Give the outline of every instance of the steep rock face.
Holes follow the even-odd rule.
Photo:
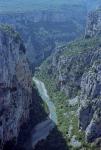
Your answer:
[[[54,66],[58,66],[54,69],[53,70],[53,75],[55,71],[56,71],[55,75],[58,87],[60,87],[61,90],[65,91],[66,95],[70,98],[77,96],[80,92],[80,100],[79,123],[79,127],[83,130],[85,130],[86,135],[86,139],[88,142],[92,142],[97,138],[101,137],[101,113],[100,115],[101,109],[101,99],[100,101],[101,93],[101,61],[100,63],[101,57],[101,48],[99,47],[100,48],[92,49],[90,50],[83,53],[84,54],[80,54],[73,56],[60,56],[60,57],[57,62]]]
[[[86,31],[86,37],[93,37],[99,35],[101,35],[101,8],[100,8],[96,11],[94,11],[89,14],[88,19]]]
[[[95,62],[88,72],[83,75],[81,83],[81,100],[80,119],[80,126],[82,129],[86,129],[86,135],[87,141],[94,141],[96,138],[101,137],[101,98],[100,100],[101,94],[101,64],[100,60],[97,60],[97,62]],[[86,121],[86,125],[85,123]]]
[[[96,139],[101,138],[101,99],[100,101],[101,95],[101,41],[100,32],[98,32],[101,27],[99,23],[99,28],[91,37],[75,41],[70,43],[66,46],[64,46],[59,49],[57,49],[56,53],[51,56],[40,68],[39,72],[39,76],[41,73],[41,77],[48,76],[49,79],[52,79],[54,82],[58,90],[63,90],[69,99],[76,97],[77,95],[79,96],[78,101],[79,111],[78,116],[79,124],[79,128],[84,131],[85,131],[85,139],[89,142],[94,142]],[[98,15],[101,16],[101,12],[98,11]],[[94,24],[98,24],[98,22],[94,21]],[[88,28],[87,31],[89,31]]]
[[[58,87],[60,87],[61,90],[65,91],[66,95],[70,97],[75,97],[80,90],[81,88],[81,82],[82,76],[87,69],[88,69],[92,66],[94,61],[101,58],[100,48],[96,46],[98,46],[100,45],[100,41],[98,42],[99,44],[97,45],[96,41],[95,48],[90,47],[89,43],[91,42],[91,46],[94,41],[92,40],[88,42],[86,40],[82,40],[79,42],[77,42],[73,44],[72,43],[66,47],[63,48],[53,56],[53,64],[52,62],[53,73],[56,78]],[[87,48],[84,48],[87,43],[90,49],[88,51]],[[81,49],[81,53],[79,50]],[[83,50],[85,51],[82,52],[82,50]],[[78,45],[81,44],[81,46]],[[65,54],[66,51],[67,54]],[[64,50],[65,52],[63,52]]]
[[[22,41],[17,33],[13,31],[14,30],[7,26],[1,26],[0,29],[0,144],[1,146],[14,138],[16,139],[18,136],[21,125],[25,122],[26,122],[29,116],[29,105],[31,104],[32,100],[32,95],[31,74],[26,56],[25,52],[25,48]]]
[[[86,37],[92,37],[94,38],[86,39],[88,41],[86,44],[85,38],[84,40],[77,43],[72,46],[71,45],[63,48],[56,53],[53,59],[53,67],[58,66],[54,69],[53,73],[54,75],[55,69],[57,73],[53,76],[55,77],[57,81],[57,85],[59,86],[61,90],[65,91],[66,95],[69,97],[74,97],[79,94],[80,104],[79,102],[80,107],[79,114],[79,127],[83,130],[85,130],[86,139],[88,142],[92,142],[96,140],[97,138],[101,137],[101,99],[100,101],[101,93],[101,50],[100,46],[101,40],[94,42],[96,38],[100,39],[101,31],[101,13],[100,9],[95,12],[92,12],[89,16],[89,20],[86,31]],[[75,48],[75,52],[73,48],[73,46]],[[88,47],[87,45],[88,42]],[[80,49],[79,51],[77,50]]]

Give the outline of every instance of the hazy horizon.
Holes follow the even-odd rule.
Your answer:
[[[90,7],[96,7],[96,4],[100,2],[100,0],[95,0],[97,1],[92,0],[92,5],[90,2],[91,0],[70,0],[72,1],[66,0],[53,0],[55,1],[47,0],[39,0],[35,1],[31,0],[9,0],[11,1],[7,0],[0,0],[0,11],[1,13],[6,12],[18,12],[31,11],[37,9],[48,9],[57,7],[62,4],[69,4],[67,5],[71,4],[69,5],[74,4],[81,4],[79,5],[83,4],[90,3]]]

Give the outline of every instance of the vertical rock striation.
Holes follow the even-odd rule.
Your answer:
[[[29,107],[31,103],[32,99],[32,91],[31,78],[31,74],[26,56],[25,49],[25,48],[22,41],[19,36],[13,29],[8,26],[0,26],[0,143],[1,147],[8,141],[12,140],[17,138],[19,133],[20,128],[23,123],[26,122],[29,116]]]
[[[39,75],[43,76],[43,75],[47,76],[55,81],[55,86],[56,86],[58,90],[60,90],[64,91],[68,98],[73,98],[77,96],[79,96],[78,103],[79,109],[78,118],[79,124],[79,128],[85,132],[85,138],[87,142],[94,142],[98,139],[101,138],[101,36],[101,8],[96,11],[91,13],[88,18],[88,22],[86,32],[86,38],[74,41],[70,43],[66,46],[64,46],[60,48],[42,65]]]
[[[101,8],[97,9],[99,10],[93,11],[89,14],[87,24],[86,33],[86,37],[92,37],[96,36],[101,35]]]

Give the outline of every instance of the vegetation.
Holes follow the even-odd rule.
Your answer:
[[[42,98],[40,96],[38,92],[37,87],[36,87],[35,82],[33,82],[33,88],[37,94],[37,97],[40,98],[40,104],[46,114],[47,114],[47,117],[49,112],[47,104],[42,101]],[[42,101],[42,102],[41,102]]]
[[[91,38],[87,39],[89,38],[85,39],[87,38],[83,39],[77,40],[73,42],[70,42],[67,46],[62,49],[62,51],[61,56],[62,54],[66,56],[71,56],[81,54],[90,50],[93,48],[93,49],[97,47],[101,46],[101,38],[99,37],[93,37],[95,38]]]
[[[36,72],[35,76],[44,82],[51,98],[53,101],[56,107],[57,114],[58,118],[58,123],[57,128],[62,134],[64,139],[68,146],[71,150],[77,150],[83,148],[86,150],[94,150],[96,149],[95,146],[85,142],[85,136],[83,132],[79,131],[78,122],[78,114],[77,116],[78,110],[78,106],[79,104],[74,105],[76,106],[70,106],[69,103],[69,97],[66,96],[64,92],[60,91],[59,90],[57,87],[57,83],[56,79],[53,74],[52,75],[50,71],[49,73],[49,69],[51,68],[51,57],[47,59],[39,69],[40,70]],[[62,49],[61,53],[66,56],[70,56],[77,55],[77,54],[85,52],[85,51],[95,47],[100,46],[101,40],[100,38],[94,38],[92,39],[86,39],[78,41],[73,41],[75,42],[70,43],[65,47]],[[74,147],[71,143],[73,136],[76,136],[76,140],[80,142],[81,142],[81,146],[77,147],[76,146]],[[49,142],[53,139],[49,138],[47,141],[48,142]],[[71,126],[72,127],[71,131],[70,130]],[[69,133],[70,131],[71,133]],[[50,136],[52,136],[51,134]]]
[[[45,60],[51,53],[56,48],[59,46],[63,45],[68,42],[80,36],[81,36],[84,31],[84,28],[86,20],[86,7],[82,4],[80,2],[79,6],[77,1],[77,5],[73,5],[76,1],[75,0],[68,2],[70,1],[65,0],[66,4],[65,6],[63,1],[59,1],[55,0],[54,1],[46,0],[45,1],[39,0],[38,1],[26,0],[21,1],[19,0],[14,1],[12,0],[9,2],[1,0],[0,3],[2,7],[0,7],[0,12],[5,13],[0,15],[0,20],[2,20],[2,23],[7,23],[13,25],[20,34],[23,40],[27,50],[30,51],[26,54],[28,54],[29,61],[31,62],[33,68],[41,63],[43,59]],[[18,12],[16,13],[12,13],[11,11]],[[59,5],[57,5],[57,1],[58,3]]]
[[[66,146],[68,147],[72,150],[80,149],[81,147],[86,148],[86,150],[88,150],[89,147],[90,149],[90,145],[86,143],[85,142],[84,137],[84,133],[79,131],[78,124],[78,119],[76,115],[75,116],[75,112],[77,112],[77,110],[78,106],[74,107],[69,107],[68,103],[68,99],[64,93],[57,90],[56,88],[55,81],[47,76],[47,77],[41,74],[42,75],[38,74],[36,76],[45,83],[46,86],[49,92],[49,94],[54,103],[55,104],[58,118],[58,123],[57,127],[58,131],[62,134],[63,138],[66,143],[65,147]],[[81,142],[82,144],[82,146],[78,148],[74,148],[70,143],[71,139],[73,135],[76,135],[77,136],[77,140]],[[73,125],[73,129],[69,138],[68,133],[68,132],[71,124],[72,127]],[[51,134],[47,140],[48,144],[49,142],[50,144],[53,137],[52,136],[52,132]],[[55,138],[57,138],[57,135],[55,135]],[[53,132],[54,134],[56,133],[54,132]],[[91,149],[93,150],[93,148]]]
[[[3,31],[8,34],[12,37],[13,37],[16,43],[19,41],[20,37],[19,33],[15,31],[14,31],[13,27],[9,26],[11,25],[4,24],[0,24],[0,31]]]

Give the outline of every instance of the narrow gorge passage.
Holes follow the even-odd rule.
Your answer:
[[[46,89],[46,88],[43,82],[34,77],[33,76],[33,81],[35,84],[42,99],[47,105],[49,110],[49,114],[48,118],[44,121],[40,123],[37,125],[36,126],[34,129],[32,135],[33,133],[32,138],[32,143],[33,149],[37,143],[42,140],[47,138],[47,137],[52,130],[55,126],[57,123],[57,118],[56,109],[53,102],[51,101]]]

